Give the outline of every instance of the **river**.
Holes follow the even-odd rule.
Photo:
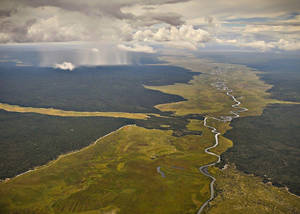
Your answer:
[[[199,169],[202,174],[210,178],[211,178],[210,189],[210,198],[202,204],[197,213],[197,214],[201,214],[204,209],[208,204],[208,203],[214,199],[215,195],[214,184],[216,180],[216,178],[211,175],[208,170],[209,166],[213,166],[221,161],[221,157],[217,154],[210,152],[210,150],[218,146],[219,142],[219,137],[220,133],[215,127],[207,125],[207,121],[210,120],[215,120],[223,122],[229,122],[233,119],[240,117],[239,113],[244,112],[248,110],[247,108],[240,107],[241,102],[233,95],[232,94],[233,90],[227,87],[225,83],[225,81],[216,81],[218,82],[211,84],[219,90],[221,90],[225,91],[227,96],[231,97],[234,102],[235,103],[231,106],[237,110],[233,111],[234,110],[230,111],[230,115],[222,116],[218,117],[218,118],[210,116],[206,116],[204,120],[204,126],[212,130],[210,131],[215,134],[215,142],[213,146],[208,147],[204,150],[206,154],[212,155],[217,157],[217,161],[201,166]]]

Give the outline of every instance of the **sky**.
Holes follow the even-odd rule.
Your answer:
[[[134,52],[154,53],[163,48],[183,50],[200,51],[209,47],[216,47],[225,49],[232,47],[242,50],[252,50],[264,52],[273,51],[300,51],[300,0],[294,0],[75,0],[0,0],[0,43],[4,45],[10,44],[54,43],[95,42],[105,44],[112,44],[119,50]],[[99,51],[95,47],[94,52]]]

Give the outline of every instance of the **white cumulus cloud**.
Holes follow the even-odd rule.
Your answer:
[[[220,44],[228,44],[233,45],[239,47],[243,47],[255,49],[265,52],[263,51],[277,50],[292,51],[296,51],[300,50],[300,42],[296,40],[290,41],[283,39],[276,41],[269,42],[261,40],[256,41],[228,40],[216,39],[216,43],[217,42]]]
[[[170,26],[172,27],[162,27],[156,30],[148,29],[143,31],[141,30],[137,31],[133,36],[133,39],[137,41],[150,42],[157,42],[168,45],[173,46],[185,48],[194,50],[198,47],[203,45],[210,40],[210,35],[207,31],[200,29],[196,29],[191,25],[183,25],[179,27]]]
[[[64,70],[68,70],[72,71],[75,67],[71,62],[64,62],[60,64],[56,64],[55,63],[54,68],[56,68]]]
[[[94,48],[91,49],[92,52],[97,52],[95,53],[99,52],[99,49],[95,48]]]
[[[118,47],[119,49],[127,51],[136,52],[153,53],[157,52],[150,46],[137,44],[131,45],[119,44]]]

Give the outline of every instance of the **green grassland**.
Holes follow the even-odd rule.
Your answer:
[[[289,194],[285,188],[279,188],[269,184],[261,182],[261,179],[252,175],[246,174],[236,169],[233,165],[228,165],[226,169],[222,170],[214,169],[215,174],[217,181],[216,189],[217,191],[217,196],[210,204],[210,206],[205,209],[204,213],[213,214],[217,214],[222,213],[227,214],[251,214],[255,213],[260,214],[291,214],[300,213],[300,198],[291,194]]]
[[[58,109],[48,108],[44,108],[24,107],[16,105],[12,105],[8,104],[0,103],[0,109],[9,112],[30,113],[35,113],[39,114],[52,116],[67,117],[108,117],[119,118],[140,119],[145,119],[151,115],[157,115],[155,114],[136,113],[116,112],[90,112],[70,111],[66,111]]]
[[[204,136],[192,135],[181,137],[172,137],[172,131],[150,130],[135,126],[126,126],[118,131],[98,141],[94,144],[78,152],[63,156],[49,164],[0,184],[0,213],[94,213],[113,213],[117,211],[121,213],[183,213],[194,213],[204,200],[208,199],[208,178],[199,173],[198,167],[209,161],[213,161],[214,157],[204,153],[203,148],[211,144],[213,137],[209,132],[204,132]],[[155,169],[161,165],[161,170],[166,174],[163,178]]]
[[[274,100],[269,98],[270,94],[267,92],[272,86],[267,84],[258,78],[258,74],[259,72],[242,65],[218,63],[207,60],[187,57],[188,58],[170,58],[166,57],[161,59],[168,61],[172,64],[184,67],[194,72],[201,72],[201,75],[195,75],[193,79],[187,84],[177,83],[172,85],[162,86],[145,86],[146,88],[160,91],[165,93],[183,96],[187,100],[185,101],[162,104],[155,106],[162,111],[173,111],[176,115],[197,114],[208,114],[212,116],[218,116],[226,114],[231,111],[233,102],[224,92],[225,91],[217,90],[214,86],[210,85],[218,81],[218,77],[226,82],[226,84],[233,90],[233,94],[244,104],[242,106],[250,109],[241,116],[247,116],[260,115],[267,104],[272,103],[286,103],[283,101]],[[220,75],[216,75],[216,69],[221,71]]]

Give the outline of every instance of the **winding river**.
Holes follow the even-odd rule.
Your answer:
[[[197,213],[198,214],[202,213],[202,212],[209,202],[214,199],[215,196],[214,185],[216,178],[211,175],[208,171],[209,166],[213,166],[221,161],[221,157],[217,154],[209,151],[219,145],[218,137],[220,134],[215,127],[214,127],[207,125],[207,121],[211,119],[211,120],[215,120],[223,122],[229,122],[233,119],[240,117],[239,113],[244,112],[248,110],[247,108],[240,107],[241,102],[240,101],[236,99],[236,97],[231,94],[233,90],[227,87],[224,81],[218,81],[218,82],[211,84],[219,90],[221,90],[225,91],[227,96],[231,97],[235,104],[232,105],[233,108],[237,110],[233,111],[230,111],[230,115],[228,116],[221,116],[218,118],[210,116],[206,116],[204,120],[204,126],[212,130],[210,131],[215,134],[215,144],[212,146],[208,147],[205,149],[205,153],[212,155],[217,157],[217,161],[201,166],[199,169],[202,174],[210,178],[211,178],[210,189],[210,198],[202,204]]]
[[[160,166],[157,167],[157,171],[164,179],[165,177],[165,173],[162,171]]]

